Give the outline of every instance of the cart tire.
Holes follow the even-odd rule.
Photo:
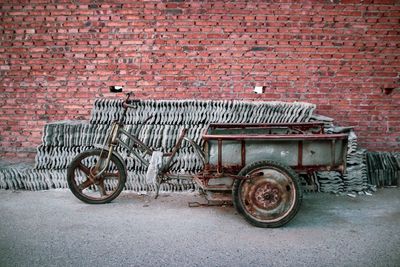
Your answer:
[[[81,153],[74,158],[68,167],[67,172],[67,179],[68,185],[71,191],[77,198],[86,203],[91,204],[104,204],[112,201],[119,195],[125,186],[126,178],[126,171],[124,165],[116,155],[112,154],[110,160],[110,161],[104,174],[100,176],[94,184],[89,178],[90,174],[96,164],[100,160],[100,155],[109,153],[107,151],[103,151],[100,149],[93,149]]]
[[[234,183],[232,192],[233,196],[233,202],[236,209],[249,223],[255,226],[265,228],[274,228],[279,227],[287,223],[294,218],[300,207],[302,199],[302,191],[300,187],[299,179],[297,174],[294,170],[287,166],[277,162],[267,160],[250,164],[246,166],[240,171],[239,176],[251,176],[247,179],[236,179]]]

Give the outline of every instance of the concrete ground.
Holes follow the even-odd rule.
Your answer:
[[[110,204],[102,205],[88,205],[81,202],[68,191],[44,191],[40,192],[10,191],[0,191],[0,266],[375,266],[400,266],[400,189],[382,189],[372,196],[359,196],[355,198],[325,194],[306,194],[301,208],[298,214],[287,226],[276,229],[264,229],[253,227],[236,214],[233,207],[211,207],[189,208],[186,202],[200,199],[195,193],[186,193],[164,194],[157,200],[131,193],[124,193]]]

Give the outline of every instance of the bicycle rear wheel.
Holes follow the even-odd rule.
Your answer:
[[[102,169],[108,153],[109,152],[98,149],[93,149],[84,152],[75,157],[68,167],[67,174],[67,180],[70,190],[77,198],[86,203],[91,204],[102,204],[110,202],[118,196],[124,188],[126,180],[126,173],[124,165],[115,155],[111,155],[108,165],[103,173],[96,177],[96,174]]]

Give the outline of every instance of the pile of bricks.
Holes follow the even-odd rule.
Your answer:
[[[264,123],[297,122],[309,121],[316,106],[308,103],[301,103],[238,101],[225,101],[177,100],[153,101],[140,101],[137,109],[128,111],[125,122],[125,129],[129,132],[137,134],[146,145],[165,152],[171,150],[177,140],[180,130],[184,127],[189,129],[187,135],[199,145],[203,146],[202,134],[207,127],[209,123]],[[24,170],[16,176],[0,169],[0,181],[4,181],[0,187],[12,189],[22,188],[35,190],[53,188],[66,188],[66,168],[75,155],[98,144],[103,144],[112,121],[120,117],[122,109],[122,102],[110,99],[100,99],[95,102],[90,122],[75,121],[77,122],[64,121],[49,124],[45,126],[41,144],[37,150],[35,169]],[[154,190],[145,180],[146,168],[136,158],[127,156],[127,152],[123,148],[118,148],[118,152],[126,159],[128,174],[126,189],[135,191]],[[182,148],[177,155],[177,162],[171,170],[177,172],[194,173],[202,169],[202,163],[188,144],[184,144]],[[193,189],[195,184],[188,182],[178,182],[171,184],[164,184],[161,190],[170,191]],[[145,124],[141,124],[148,116],[152,117]],[[34,186],[20,181],[33,181]],[[23,172],[28,178],[24,178]]]

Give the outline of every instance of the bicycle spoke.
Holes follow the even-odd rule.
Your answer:
[[[81,191],[85,189],[94,183],[90,180],[88,178],[85,182],[81,183],[78,187],[79,190]]]
[[[115,173],[114,173],[107,172],[103,174],[104,179],[108,179],[108,178],[112,179],[119,178],[120,174],[119,176],[119,172]]]
[[[84,165],[83,164],[82,162],[79,162],[77,167],[82,171],[88,176],[90,175],[90,169]]]
[[[107,195],[104,185],[104,181],[101,181],[97,186],[97,187],[99,190],[100,194],[102,197],[107,196]]]

